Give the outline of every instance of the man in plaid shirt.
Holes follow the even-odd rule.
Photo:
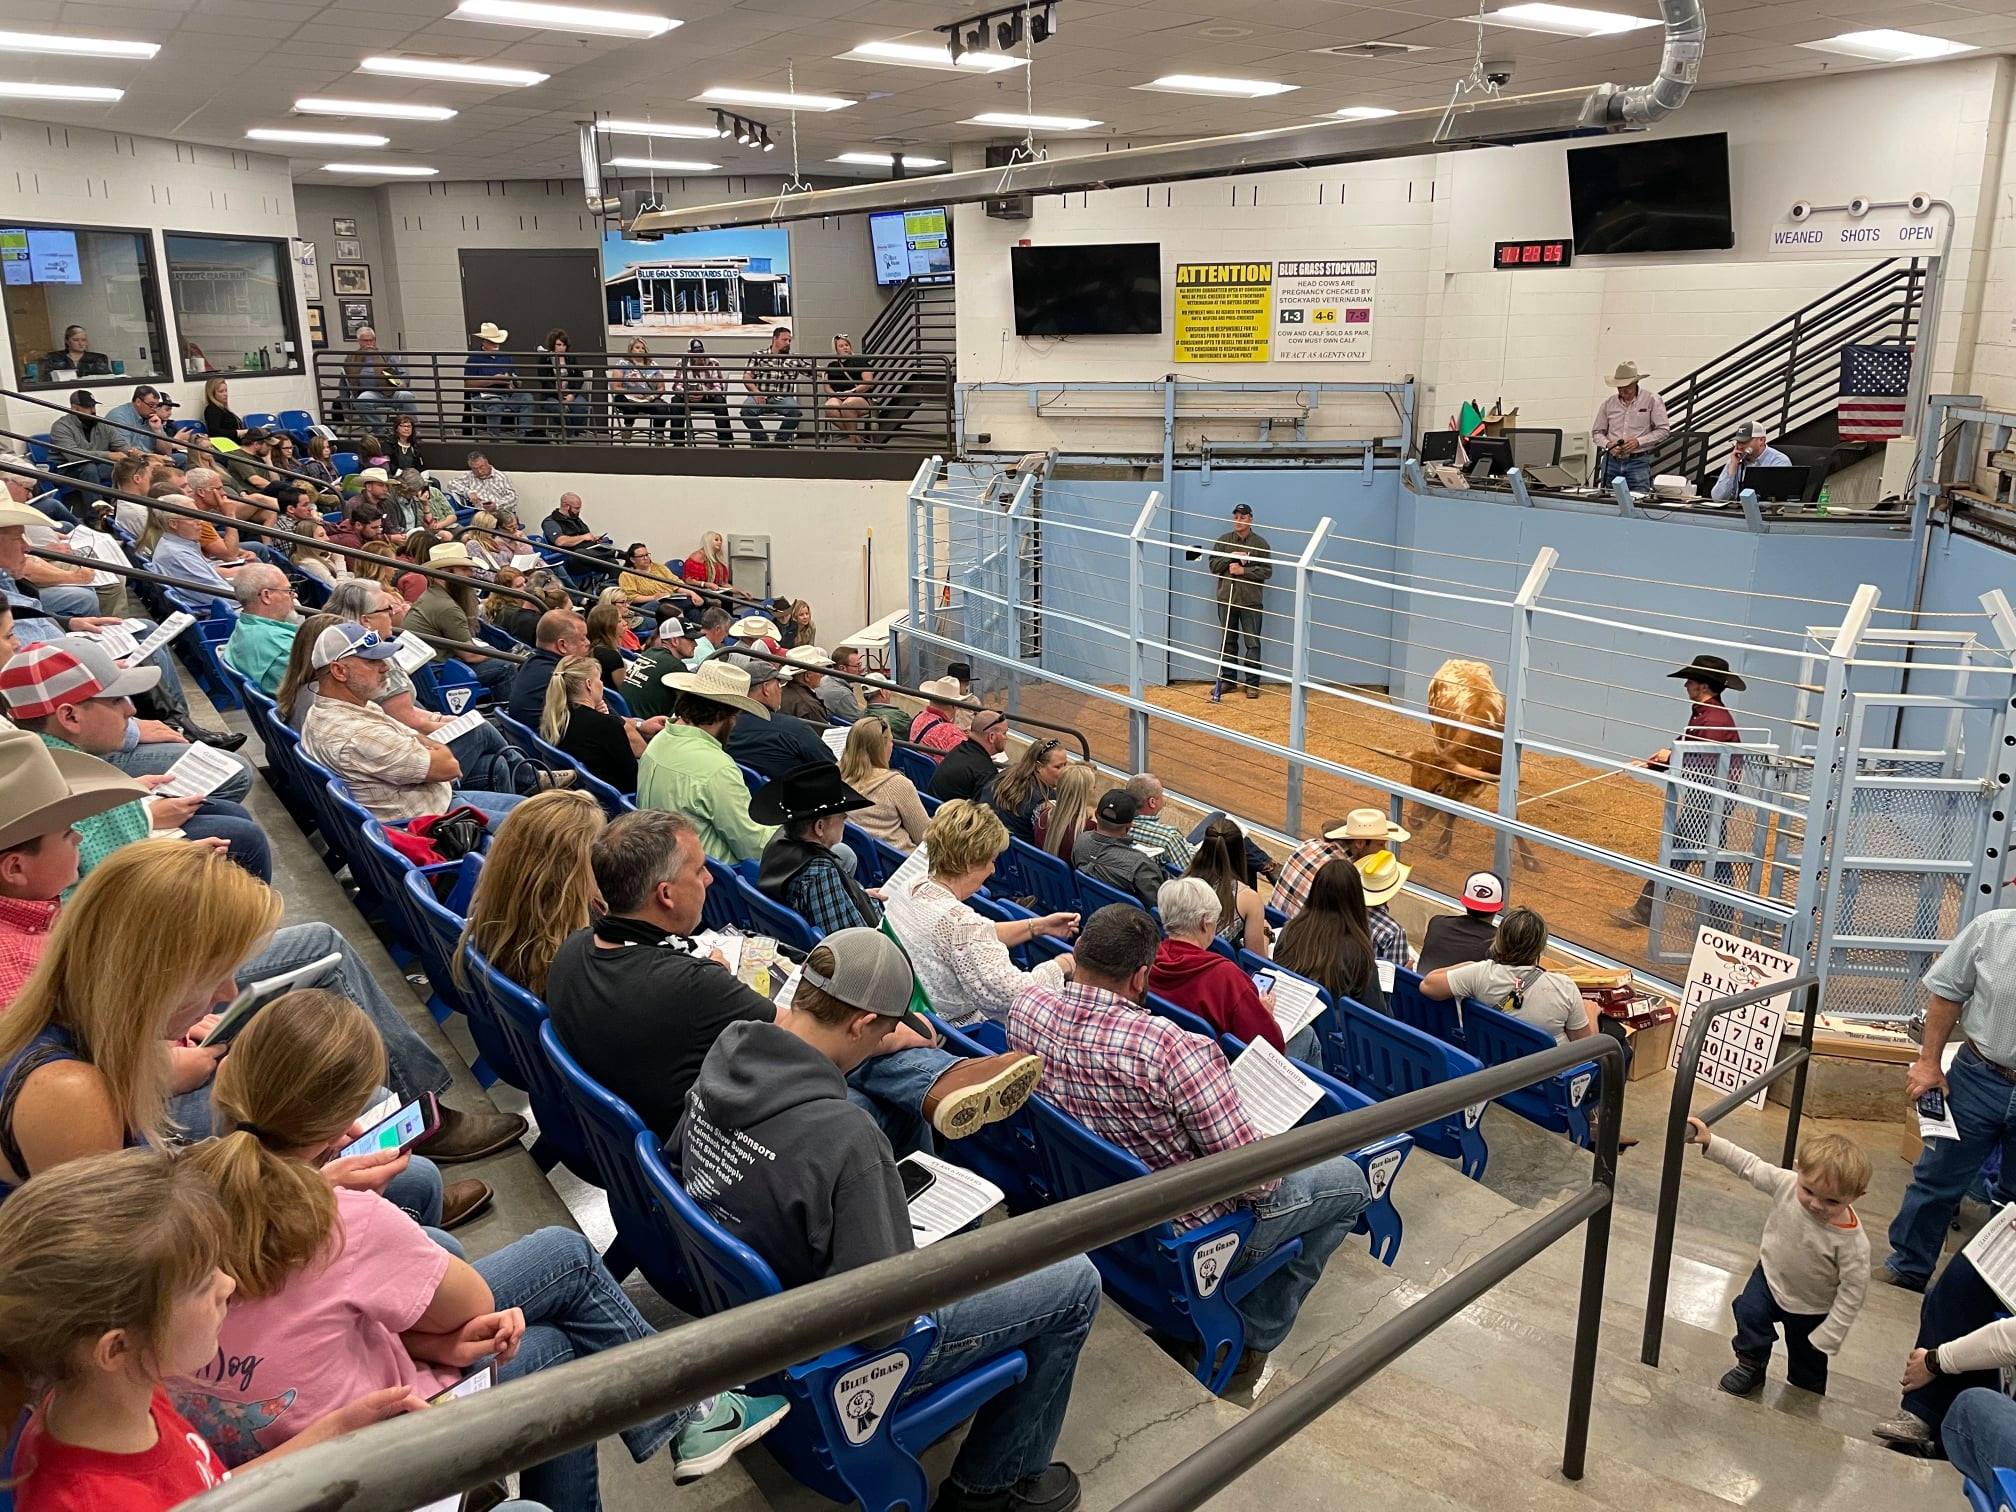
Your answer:
[[[1011,1049],[1041,1054],[1046,1065],[1038,1091],[1066,1114],[1156,1170],[1240,1146],[1263,1137],[1244,1107],[1223,1054],[1214,1041],[1184,1031],[1142,1007],[1159,934],[1147,911],[1116,903],[1093,912],[1075,943],[1073,980],[1059,987],[1038,984],[1023,988],[1011,1005],[1007,1028]],[[1371,1201],[1364,1175],[1348,1157],[1338,1156],[1254,1189],[1243,1201],[1214,1203],[1173,1220],[1185,1230],[1248,1208],[1257,1221],[1225,1273],[1236,1275],[1298,1236],[1302,1251],[1238,1304],[1247,1329],[1246,1346],[1229,1390],[1252,1389],[1270,1352],[1285,1340],[1301,1304],[1330,1256]]]
[[[1179,872],[1188,869],[1193,855],[1193,847],[1181,831],[1159,818],[1165,802],[1163,786],[1153,774],[1141,773],[1129,778],[1125,788],[1136,801],[1138,816],[1131,825],[1129,839],[1132,844],[1156,847],[1165,864]]]

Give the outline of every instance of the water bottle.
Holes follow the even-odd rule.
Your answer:
[[[1823,517],[1829,515],[1829,491],[1824,482],[1816,503],[1816,513]]]

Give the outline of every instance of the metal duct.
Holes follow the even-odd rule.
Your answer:
[[[783,222],[833,215],[967,203],[1017,194],[1077,192],[1328,165],[1620,131],[1644,126],[1680,108],[1697,76],[1706,27],[1701,0],[1661,0],[1667,29],[1660,70],[1651,84],[1625,89],[1610,84],[1523,96],[1477,98],[1450,113],[1438,108],[1367,121],[1329,120],[1267,130],[898,180],[649,212],[637,217],[633,230],[666,232]]]
[[[585,202],[590,213],[601,217],[618,212],[619,203],[615,198],[604,196],[599,155],[600,147],[594,122],[577,122]]]

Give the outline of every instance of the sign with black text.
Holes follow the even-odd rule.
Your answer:
[[[1275,265],[1275,358],[1284,361],[1370,361],[1372,345],[1376,260],[1358,260],[1282,260]]]
[[[1750,941],[1704,925],[1699,930],[1685,980],[1683,998],[1669,1056],[1669,1068],[1678,1068],[1697,1012],[1703,1004],[1746,993],[1774,982],[1791,980],[1800,974],[1800,960],[1774,947]],[[1698,1081],[1728,1094],[1768,1070],[1775,1060],[1787,1012],[1787,995],[1780,995],[1718,1017],[1705,1039],[1698,1068]],[[1751,1105],[1762,1108],[1767,1088],[1749,1098]]]

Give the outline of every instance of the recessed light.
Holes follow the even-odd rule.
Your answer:
[[[847,152],[832,158],[831,162],[859,166],[892,167],[894,162],[893,154],[865,152]],[[945,160],[913,155],[905,153],[904,158],[905,167],[933,168],[945,166]]]
[[[1233,25],[1214,25],[1200,28],[1198,33],[1200,37],[1216,40],[1232,40],[1252,35],[1252,28]]]
[[[609,159],[606,166],[612,167],[678,173],[707,173],[719,171],[720,165],[706,162],[623,156]]]
[[[546,81],[550,75],[532,70],[477,64],[454,59],[376,56],[362,59],[358,70],[366,73],[460,83],[492,84],[519,87],[533,86]]]
[[[434,176],[439,172],[436,168],[416,165],[329,163],[322,166],[325,172],[354,175],[415,177]]]
[[[1881,62],[1921,61],[1956,55],[1977,50],[1974,46],[1925,35],[1890,29],[1877,29],[1842,34],[1815,41],[1797,44],[1803,48]]]
[[[1517,29],[1584,38],[1615,35],[1660,25],[1657,20],[1574,6],[1548,3],[1523,3],[1503,7],[1482,16],[1484,23]]]
[[[1133,88],[1139,90],[1234,98],[1262,98],[1294,91],[1299,86],[1273,81],[1181,74],[1171,74]]]
[[[663,16],[526,0],[462,0],[448,18],[519,26],[534,29],[550,29],[642,39],[655,38],[683,24],[680,20]]]
[[[1365,105],[1340,108],[1330,113],[1333,116],[1346,119],[1374,119],[1390,117],[1398,114],[1397,110],[1391,108]]]
[[[379,102],[324,98],[304,98],[294,101],[294,111],[302,114],[403,120],[445,121],[458,115],[454,109],[442,106],[392,102]]]
[[[60,35],[0,31],[0,51],[97,57],[150,59],[159,52],[159,44],[148,42],[108,40]]]
[[[1067,116],[1033,115],[1008,112],[988,112],[965,119],[964,124],[1043,130],[1069,131],[1086,129],[1102,125],[1102,121]]]
[[[996,73],[1027,65],[1025,59],[992,52],[962,52],[955,62],[947,46],[888,41],[859,43],[848,52],[837,56],[840,61],[871,62],[948,71]]]
[[[641,135],[647,137],[689,139],[713,139],[718,135],[714,126],[604,119],[596,122],[596,129],[604,133]]]
[[[845,98],[757,89],[718,86],[711,87],[695,98],[696,102],[759,106],[810,111],[829,112],[851,107],[857,102]]]
[[[262,128],[249,129],[245,134],[249,140],[350,146],[381,147],[388,144],[389,138],[382,135],[324,131]]]
[[[109,103],[119,101],[123,96],[124,90],[110,87],[5,81],[0,81],[0,98],[35,99]]]

